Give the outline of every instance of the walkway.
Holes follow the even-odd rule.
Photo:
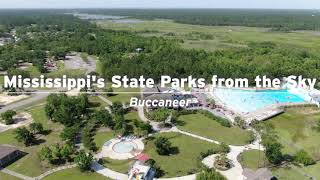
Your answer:
[[[27,180],[40,180],[49,175],[62,170],[73,168],[77,166],[78,165],[74,164],[72,165],[68,165],[59,167],[48,171],[44,173],[39,176],[35,177],[31,177],[24,175],[21,174],[10,170],[8,169],[1,169],[0,171],[6,174],[16,177],[20,179]]]
[[[109,100],[101,95],[97,96],[103,101],[107,103],[108,105],[112,106],[113,103],[111,103],[113,102]]]
[[[91,168],[96,172],[104,176],[108,177],[112,179],[119,180],[128,180],[129,176],[121,173],[119,173],[117,172],[104,167],[104,166],[101,165],[97,162],[93,162]]]

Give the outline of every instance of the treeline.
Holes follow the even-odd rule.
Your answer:
[[[176,43],[160,38],[142,38],[132,33],[110,31],[104,30],[91,23],[77,18],[70,15],[49,13],[44,15],[37,11],[33,14],[28,11],[23,15],[19,10],[16,14],[6,15],[7,18],[0,17],[0,25],[11,27],[8,31],[15,29],[20,40],[15,43],[0,47],[0,67],[4,70],[17,66],[19,62],[31,62],[39,66],[39,70],[43,65],[43,59],[48,56],[65,56],[69,51],[85,52],[90,55],[105,56],[108,54],[113,54],[113,56],[121,56],[126,53],[130,53],[135,52],[136,48],[142,48],[146,52],[150,52],[157,51],[160,46],[172,46]]]
[[[320,15],[319,11],[313,10],[267,10],[233,9],[147,9],[140,10],[138,9],[105,9],[100,9],[98,10],[81,10],[80,12],[111,15],[129,16],[142,19],[155,19],[159,18],[164,19],[171,19],[177,22],[182,23],[199,25],[222,26],[240,26],[263,27],[273,28],[275,30],[320,30]]]
[[[143,75],[157,79],[162,75],[169,75],[173,77],[186,77],[190,75],[200,78],[201,77],[211,80],[213,74],[226,78],[248,78],[252,80],[258,75],[266,75],[271,78],[279,78],[291,75],[302,75],[308,77],[313,77],[318,78],[320,74],[320,64],[318,55],[305,50],[281,47],[272,43],[267,42],[265,43],[251,44],[248,48],[242,49],[231,49],[212,52],[207,52],[200,50],[188,50],[177,47],[162,47],[161,50],[150,53],[143,53],[138,56],[130,57],[124,57],[114,56],[109,54],[100,58],[104,65],[103,71],[105,76],[109,77],[115,74],[120,75],[127,75],[132,77],[136,77]]]
[[[70,15],[60,15],[48,15],[41,18],[34,14],[34,19],[39,19],[44,18],[48,21],[35,21],[36,24],[30,24],[23,26],[15,26],[22,40],[15,44],[0,47],[0,66],[5,70],[15,65],[20,60],[31,62],[37,61],[41,65],[41,59],[48,54],[54,56],[72,51],[81,52],[85,52],[89,54],[98,56],[102,64],[101,73],[101,77],[110,78],[115,75],[126,75],[130,77],[138,77],[142,75],[152,78],[157,79],[162,75],[168,75],[179,78],[191,75],[195,77],[202,77],[210,80],[212,75],[216,75],[227,78],[239,78],[239,77],[252,79],[259,75],[266,75],[272,78],[293,75],[302,75],[306,77],[320,78],[320,69],[319,55],[306,49],[300,49],[292,47],[285,47],[269,42],[248,44],[248,48],[222,50],[211,52],[207,52],[203,50],[195,50],[183,49],[177,41],[165,39],[160,37],[142,37],[130,32],[106,30],[86,21],[78,19]],[[136,48],[141,48],[143,52],[137,52]]]

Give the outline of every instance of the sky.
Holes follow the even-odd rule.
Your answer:
[[[320,9],[320,0],[165,0],[100,0],[0,0],[0,8],[66,8],[64,9],[73,8],[245,8],[280,9]]]

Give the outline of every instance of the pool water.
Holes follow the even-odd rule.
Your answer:
[[[119,153],[128,153],[135,149],[137,146],[134,142],[128,141],[125,141],[117,143],[111,148],[116,152]]]
[[[243,112],[245,113],[254,111],[270,106],[277,104],[286,103],[297,103],[306,102],[303,98],[291,93],[287,90],[261,90],[257,91],[253,90],[246,90],[232,89],[220,88],[214,90],[214,95],[216,96],[228,106],[235,110],[239,112]]]

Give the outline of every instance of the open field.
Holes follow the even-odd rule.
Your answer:
[[[71,169],[63,170],[50,175],[44,178],[44,180],[56,180],[61,179],[61,180],[65,179],[72,180],[110,180],[110,179],[97,173],[81,173],[77,168],[73,168]]]
[[[188,136],[177,133],[163,133],[161,134],[157,134],[151,137],[151,139],[145,141],[145,153],[149,155],[152,160],[153,158],[156,162],[165,173],[164,177],[177,177],[187,175],[191,173],[195,173],[199,171],[199,167],[197,165],[201,162],[197,159],[201,152],[207,152],[208,150],[216,148],[216,145],[208,142],[199,140]],[[160,136],[168,138],[172,144],[173,147],[177,147],[178,150],[176,154],[173,154],[169,156],[162,156],[157,153],[154,145],[154,141],[153,137],[160,137]]]
[[[319,148],[320,144],[319,137],[320,139],[320,132],[317,132],[314,128],[317,121],[320,117],[320,113],[318,109],[314,108],[289,108],[285,113],[272,119],[267,122],[272,124],[274,126],[279,138],[278,137],[279,142],[283,145],[283,152],[292,155],[299,150],[302,149],[306,151],[316,160],[318,160],[317,164],[311,166],[303,167],[297,167],[297,169],[280,169],[274,170],[274,173],[278,175],[284,177],[289,176],[293,179],[300,179],[295,174],[299,171],[309,174],[311,176],[318,178],[320,177],[319,168],[320,165],[319,160],[320,156],[320,152]]]
[[[205,116],[199,113],[196,114],[184,115],[183,115],[179,117],[178,128],[182,130],[196,134],[202,136],[221,142],[223,142],[232,145],[243,145],[248,144],[248,140],[250,139],[250,133],[237,127],[232,127],[230,128],[222,126],[217,122],[216,121]]]
[[[308,31],[287,33],[279,32],[272,32],[265,28],[226,26],[209,26],[195,25],[181,24],[168,20],[158,20],[154,21],[146,21],[139,23],[121,23],[105,21],[98,21],[98,24],[107,29],[135,31],[144,36],[162,36],[167,38],[183,40],[182,47],[191,48],[198,48],[208,50],[212,50],[228,48],[234,48],[245,47],[250,42],[259,42],[270,41],[279,44],[285,45],[289,47],[297,47],[308,48],[314,50],[318,50],[320,47],[320,40],[317,34]]]
[[[257,170],[259,168],[264,167],[268,167],[268,163],[266,158],[264,154],[261,150],[260,154],[258,150],[247,150],[249,151],[245,151],[238,157],[239,161],[243,167],[244,168],[248,168],[253,170]],[[296,168],[292,168],[286,167],[288,168],[271,168],[272,174],[280,180],[299,180],[308,179],[302,175]],[[306,172],[306,173],[314,175],[316,173],[312,173],[318,168],[316,164],[314,167],[310,166],[311,167],[307,167],[301,172]]]
[[[22,144],[17,142],[14,138],[14,133],[13,135],[14,130],[10,130],[0,134],[0,144],[8,144],[13,145],[17,147],[28,154],[18,160],[7,167],[9,169],[28,176],[37,176],[54,167],[41,162],[38,156],[38,153],[42,147],[51,145],[55,143],[60,142],[59,134],[62,129],[62,126],[58,124],[50,122],[47,118],[44,111],[44,106],[38,106],[33,108],[28,111],[32,116],[35,122],[39,122],[43,124],[44,128],[52,131],[48,135],[39,137],[43,142],[37,145],[26,147]]]
[[[287,153],[292,154],[301,149],[303,149],[309,153],[312,157],[316,159],[320,159],[320,142],[319,140],[320,136],[320,132],[317,132],[314,128],[318,119],[320,119],[320,113],[317,109],[311,108],[290,108],[283,114],[272,119],[266,122],[273,124],[277,133],[279,137],[279,141],[284,147],[284,152]]]
[[[275,177],[277,177],[277,179],[282,180],[307,180],[308,178],[304,176],[296,170],[292,168],[276,168],[272,169],[272,172]]]

